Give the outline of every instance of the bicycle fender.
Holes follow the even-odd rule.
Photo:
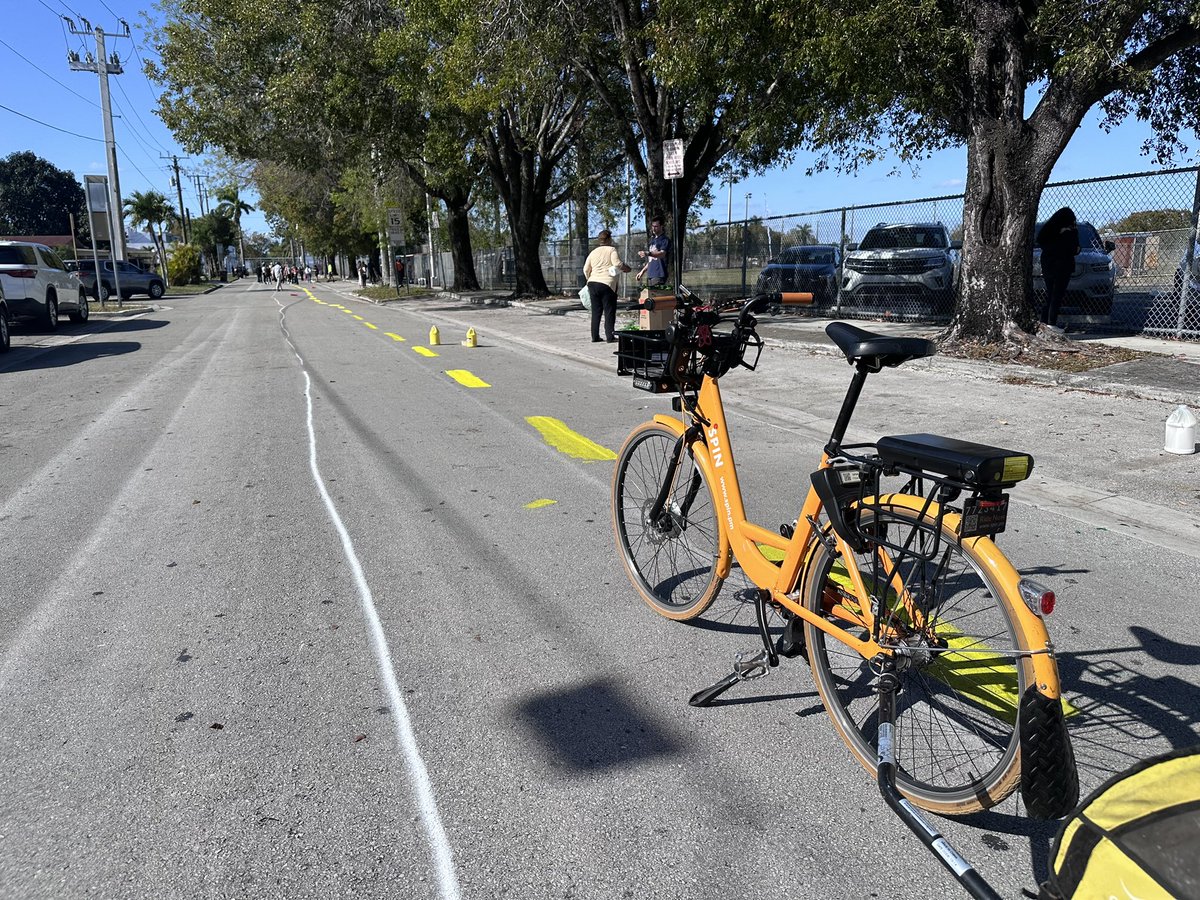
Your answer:
[[[731,545],[725,527],[719,528],[719,542],[718,546],[719,556],[716,566],[718,576],[723,579],[727,577],[732,568],[733,557]],[[692,458],[703,473],[711,489],[718,483],[706,452],[698,453],[692,452]],[[682,436],[687,430],[687,426],[679,419],[663,414],[658,414],[653,417],[654,422],[671,431],[678,436]],[[701,446],[705,446],[702,441],[697,441]]]
[[[989,573],[1006,593],[1016,617],[1016,623],[1025,646],[1035,649],[1049,648],[1050,653],[1036,653],[1027,658],[1032,668],[1033,680],[1042,696],[1057,700],[1061,697],[1061,686],[1049,636],[1042,619],[1028,608],[1020,596],[1018,585],[1020,575],[996,544],[989,537],[981,536],[961,540],[962,544],[974,550],[987,567]],[[927,518],[936,518],[940,511],[940,505],[924,497],[904,494],[890,494],[866,499],[863,504],[902,507],[919,514],[925,509]],[[948,511],[943,518],[946,526],[957,533],[961,525],[961,515]]]

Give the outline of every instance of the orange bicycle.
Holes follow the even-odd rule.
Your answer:
[[[871,444],[845,444],[845,434],[868,375],[935,353],[932,341],[877,335],[842,322],[829,324],[826,332],[856,370],[795,522],[773,530],[748,521],[719,385],[734,367],[755,368],[763,347],[754,314],[770,305],[810,302],[810,294],[774,294],[710,305],[680,287],[673,324],[664,331],[622,333],[617,372],[632,376],[635,387],[655,393],[673,393],[674,415],[657,415],[632,431],[618,455],[612,482],[612,517],[618,547],[633,586],[654,610],[669,619],[688,620],[704,615],[736,566],[751,584],[761,649],[738,656],[731,674],[692,697],[692,705],[706,705],[735,683],[766,674],[783,659],[806,652],[814,681],[834,726],[861,765],[888,777],[911,804],[943,814],[970,813],[999,803],[1020,785],[1030,815],[1063,816],[1078,798],[1077,776],[1065,724],[1055,655],[1042,618],[1053,609],[1054,593],[1018,573],[993,540],[1005,528],[1009,490],[1030,475],[1031,455],[921,432],[884,437]]]

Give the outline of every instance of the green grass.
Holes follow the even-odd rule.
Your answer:
[[[427,288],[410,285],[406,292],[403,288],[398,292],[396,288],[391,286],[378,286],[356,289],[353,293],[366,299],[376,301],[402,299],[415,299],[433,296],[436,292]]]

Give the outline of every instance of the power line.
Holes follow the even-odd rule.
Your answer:
[[[0,103],[0,108],[26,119],[65,134],[84,139],[104,143],[103,139],[96,138],[72,132],[45,122],[20,112],[4,105]]]
[[[0,44],[7,48],[24,61],[63,88],[88,103],[100,109],[98,104],[75,91],[41,68],[34,63],[2,39],[0,39]]]
[[[135,104],[125,91],[120,82],[116,82],[117,88],[130,106],[134,116],[140,125],[143,134],[149,141],[157,146],[159,150],[166,152],[166,150],[152,134],[146,124],[138,112]]]

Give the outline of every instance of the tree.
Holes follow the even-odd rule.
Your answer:
[[[232,243],[234,236],[234,227],[231,219],[215,209],[202,216],[193,218],[191,222],[191,242],[200,249],[209,262],[209,272],[221,271],[222,259],[221,248]]]
[[[1178,140],[1179,129],[1200,126],[1200,4],[1194,0],[1082,3],[1072,0],[960,0],[951,3],[932,0],[836,0],[822,5],[817,19],[798,12],[780,18],[780,41],[818,31],[821,41],[798,45],[799,63],[823,65],[824,88],[836,101],[820,122],[814,139],[843,160],[871,159],[887,146],[909,161],[931,150],[958,145],[967,147],[967,164],[960,299],[945,339],[1027,342],[1036,325],[1031,297],[1032,235],[1042,192],[1055,164],[1088,111],[1099,104],[1107,128],[1131,115],[1152,125],[1155,134],[1144,149],[1161,162],[1186,149]]]
[[[150,233],[152,240],[156,247],[160,261],[167,261],[167,255],[162,229],[168,223],[179,216],[162,193],[155,191],[140,192],[134,191],[124,202],[123,206],[125,214],[135,226],[145,225]],[[170,283],[169,266],[164,265],[167,275],[167,281]]]
[[[215,195],[218,201],[217,210],[233,220],[239,245],[239,254],[243,265],[246,258],[245,251],[245,245],[240,221],[243,214],[254,211],[255,207],[247,203],[241,198],[238,185],[234,183],[228,183],[217,188]]]
[[[72,172],[62,170],[30,151],[19,151],[11,154],[0,161],[0,233],[11,235],[70,235],[70,214],[80,215],[84,211],[85,197],[83,189]]]
[[[1120,233],[1131,233],[1182,230],[1189,230],[1192,225],[1192,214],[1189,210],[1175,209],[1162,209],[1141,211],[1132,213],[1122,219],[1107,226],[1102,231]]]
[[[693,203],[705,195],[710,177],[719,170],[738,175],[763,170],[794,152],[814,115],[811,110],[817,76],[797,51],[789,61],[763,48],[779,46],[776,22],[780,16],[818,14],[820,6],[798,2],[777,9],[768,4],[730,4],[720,0],[608,0],[600,4],[581,4],[573,8],[586,37],[574,62],[587,76],[608,109],[609,124],[620,139],[640,185],[646,217],[671,213],[673,184],[663,173],[663,146],[670,137],[684,141],[683,176],[675,181],[681,224]],[[813,38],[797,27],[788,39],[805,46]]]

